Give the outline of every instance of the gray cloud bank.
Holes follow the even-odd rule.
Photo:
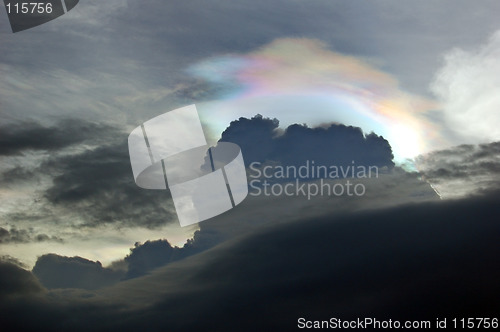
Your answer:
[[[429,182],[433,184],[443,197],[460,197],[485,191],[499,190],[500,186],[500,142],[492,142],[492,143],[473,145],[462,145],[448,149],[433,152],[419,157],[416,162],[421,173]]]
[[[380,319],[434,319],[438,317],[456,317],[495,316],[500,308],[498,303],[500,270],[497,260],[500,225],[497,218],[500,212],[498,193],[454,201],[429,202],[342,216],[307,219],[270,227],[154,271],[151,275],[119,283],[109,288],[89,293],[78,291],[54,291],[47,293],[30,273],[7,263],[2,263],[2,300],[0,305],[2,326],[26,330],[59,329],[108,331],[113,330],[130,331],[139,329],[151,331],[172,330],[178,331],[207,330],[229,331],[294,330],[299,317],[314,319],[373,317]]]

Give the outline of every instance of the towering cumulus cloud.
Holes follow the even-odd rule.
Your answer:
[[[288,127],[281,133],[278,129],[279,123],[278,119],[269,119],[258,115],[250,119],[244,118],[231,122],[230,126],[223,132],[220,141],[227,142],[233,142],[239,145],[245,153],[245,161],[248,166],[253,162],[260,162],[273,161],[296,166],[302,165],[307,161],[313,161],[323,165],[350,165],[354,160],[357,164],[366,165],[373,165],[379,167],[394,167],[392,150],[387,140],[373,133],[365,135],[360,128],[338,124],[330,124],[322,127],[310,128],[304,125],[295,124]]]

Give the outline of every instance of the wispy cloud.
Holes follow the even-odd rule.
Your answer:
[[[476,50],[465,50],[457,48],[449,52],[445,58],[445,64],[437,73],[431,86],[432,90],[440,100],[444,114],[444,118],[449,128],[456,135],[458,143],[482,143],[500,140],[500,129],[498,125],[500,121],[500,96],[498,92],[500,88],[500,31],[497,31],[486,43]]]

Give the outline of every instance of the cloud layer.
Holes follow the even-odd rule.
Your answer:
[[[132,331],[147,325],[149,330],[187,330],[208,329],[221,331],[232,330],[254,331],[266,328],[280,331],[295,329],[299,317],[324,320],[334,316],[344,320],[365,317],[397,320],[463,316],[494,315],[499,311],[498,303],[500,270],[497,263],[499,226],[497,217],[499,213],[498,192],[482,197],[456,201],[419,204],[383,210],[359,213],[333,219],[329,217],[307,219],[270,228],[224,244],[203,253],[169,265],[148,276],[120,283],[110,288],[91,293],[54,291],[45,297],[41,288],[28,273],[6,264],[8,269],[17,271],[25,281],[12,288],[1,290],[5,296],[1,303],[3,325],[24,329],[59,328]],[[21,319],[29,307],[33,315],[30,320]],[[25,294],[12,301],[14,294]]]

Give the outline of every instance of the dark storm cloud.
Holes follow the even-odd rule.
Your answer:
[[[465,314],[495,314],[500,307],[497,300],[500,290],[497,280],[500,270],[497,260],[500,224],[497,219],[500,209],[496,195],[456,202],[415,205],[383,211],[358,214],[339,218],[334,222],[329,218],[303,221],[266,230],[240,241],[222,246],[161,271],[155,276],[135,281],[142,285],[164,278],[166,300],[138,314],[142,320],[150,323],[158,329],[191,330],[201,329],[210,330],[258,330],[264,328],[275,330],[291,330],[299,316],[326,320],[333,315],[343,319],[359,317],[418,318],[434,319],[438,316]],[[168,285],[179,281],[168,278],[175,271],[175,277],[185,280],[174,287],[185,290],[178,295],[168,295]],[[188,319],[196,312],[196,322]],[[125,287],[133,288],[133,282]],[[125,288],[117,289],[126,293]]]
[[[114,270],[107,268],[103,268],[99,261],[96,262],[79,257],[68,257],[50,254],[39,257],[33,269],[33,273],[44,286],[49,289],[58,288],[70,288],[95,289],[111,285],[117,282],[123,278],[125,272],[118,270]]]
[[[138,329],[156,331],[169,330],[182,331],[205,330],[230,331],[251,331],[260,330],[289,331],[296,328],[298,318],[325,320],[335,317],[345,320],[366,317],[397,320],[420,319],[435,321],[436,317],[495,317],[500,307],[498,302],[500,269],[498,262],[500,233],[498,194],[454,201],[417,204],[332,218],[328,217],[303,220],[265,229],[236,241],[231,241],[205,252],[172,264],[148,276],[121,283],[93,295],[84,309],[74,310],[80,303],[68,293],[54,298],[67,304],[63,310],[52,300],[45,306],[29,307],[30,320],[19,320],[26,312],[26,308],[15,310],[5,301],[2,306],[9,314],[1,317],[5,324],[28,330],[39,330],[47,327],[77,330],[108,330],[133,331]],[[119,303],[129,305],[129,310],[122,313],[115,311]]]
[[[291,165],[298,166],[305,165],[306,161],[315,161],[317,165],[324,165],[349,166],[354,160],[357,165],[385,167],[394,167],[392,150],[387,140],[373,133],[365,135],[360,128],[338,124],[330,124],[323,127],[310,128],[304,125],[295,124],[290,126],[282,133],[277,132],[279,124],[278,119],[269,119],[258,115],[250,119],[244,118],[231,122],[230,126],[222,133],[220,141],[237,143],[241,147],[247,167],[251,162],[259,162],[274,161],[287,166]]]
[[[116,127],[73,119],[66,119],[51,127],[46,127],[36,123],[22,123],[3,128],[0,132],[0,154],[10,156],[33,150],[39,150],[51,152],[47,156],[43,156],[38,166],[33,166],[33,159],[25,165],[19,163],[1,173],[0,181],[9,186],[23,183],[39,185],[42,178],[49,177],[52,183],[48,188],[41,187],[43,196],[46,200],[37,198],[38,210],[48,213],[55,206],[77,213],[83,217],[86,225],[94,226],[103,223],[117,223],[149,227],[155,227],[176,219],[172,211],[173,205],[168,191],[158,191],[144,190],[136,186],[133,179],[126,139],[127,134]],[[19,217],[14,213],[11,218],[30,218],[23,210]],[[39,240],[44,240],[42,235]]]
[[[86,141],[90,143],[94,142],[98,139],[109,138],[114,136],[118,132],[115,128],[105,125],[70,119],[62,121],[51,127],[44,126],[35,122],[28,122],[16,123],[0,128],[0,155],[8,156],[11,155],[17,155],[25,151],[34,150],[54,151],[62,149],[72,145],[79,144]]]
[[[41,233],[36,233],[31,229],[19,229],[14,227],[8,230],[0,226],[0,244],[13,243],[43,242],[49,241],[58,242],[64,242],[61,238],[55,236],[51,236]]]
[[[200,266],[194,268],[193,277],[185,283],[184,289],[197,285],[202,290],[186,295],[174,296],[146,311],[146,319],[150,322],[155,321],[161,328],[230,330],[236,327],[245,330],[271,329],[276,330],[292,330],[298,317],[313,319],[372,317],[399,319],[440,317],[464,314],[495,314],[500,307],[497,300],[500,290],[496,280],[500,274],[500,269],[496,257],[500,251],[498,245],[500,225],[497,218],[500,211],[498,200],[494,196],[484,201],[474,200],[445,204],[427,204],[341,218],[334,222],[329,218],[307,221],[274,229],[251,237],[235,245],[217,249],[196,257]],[[187,317],[193,312],[197,312],[197,321],[190,324]],[[161,311],[173,310],[171,317],[160,316]]]

